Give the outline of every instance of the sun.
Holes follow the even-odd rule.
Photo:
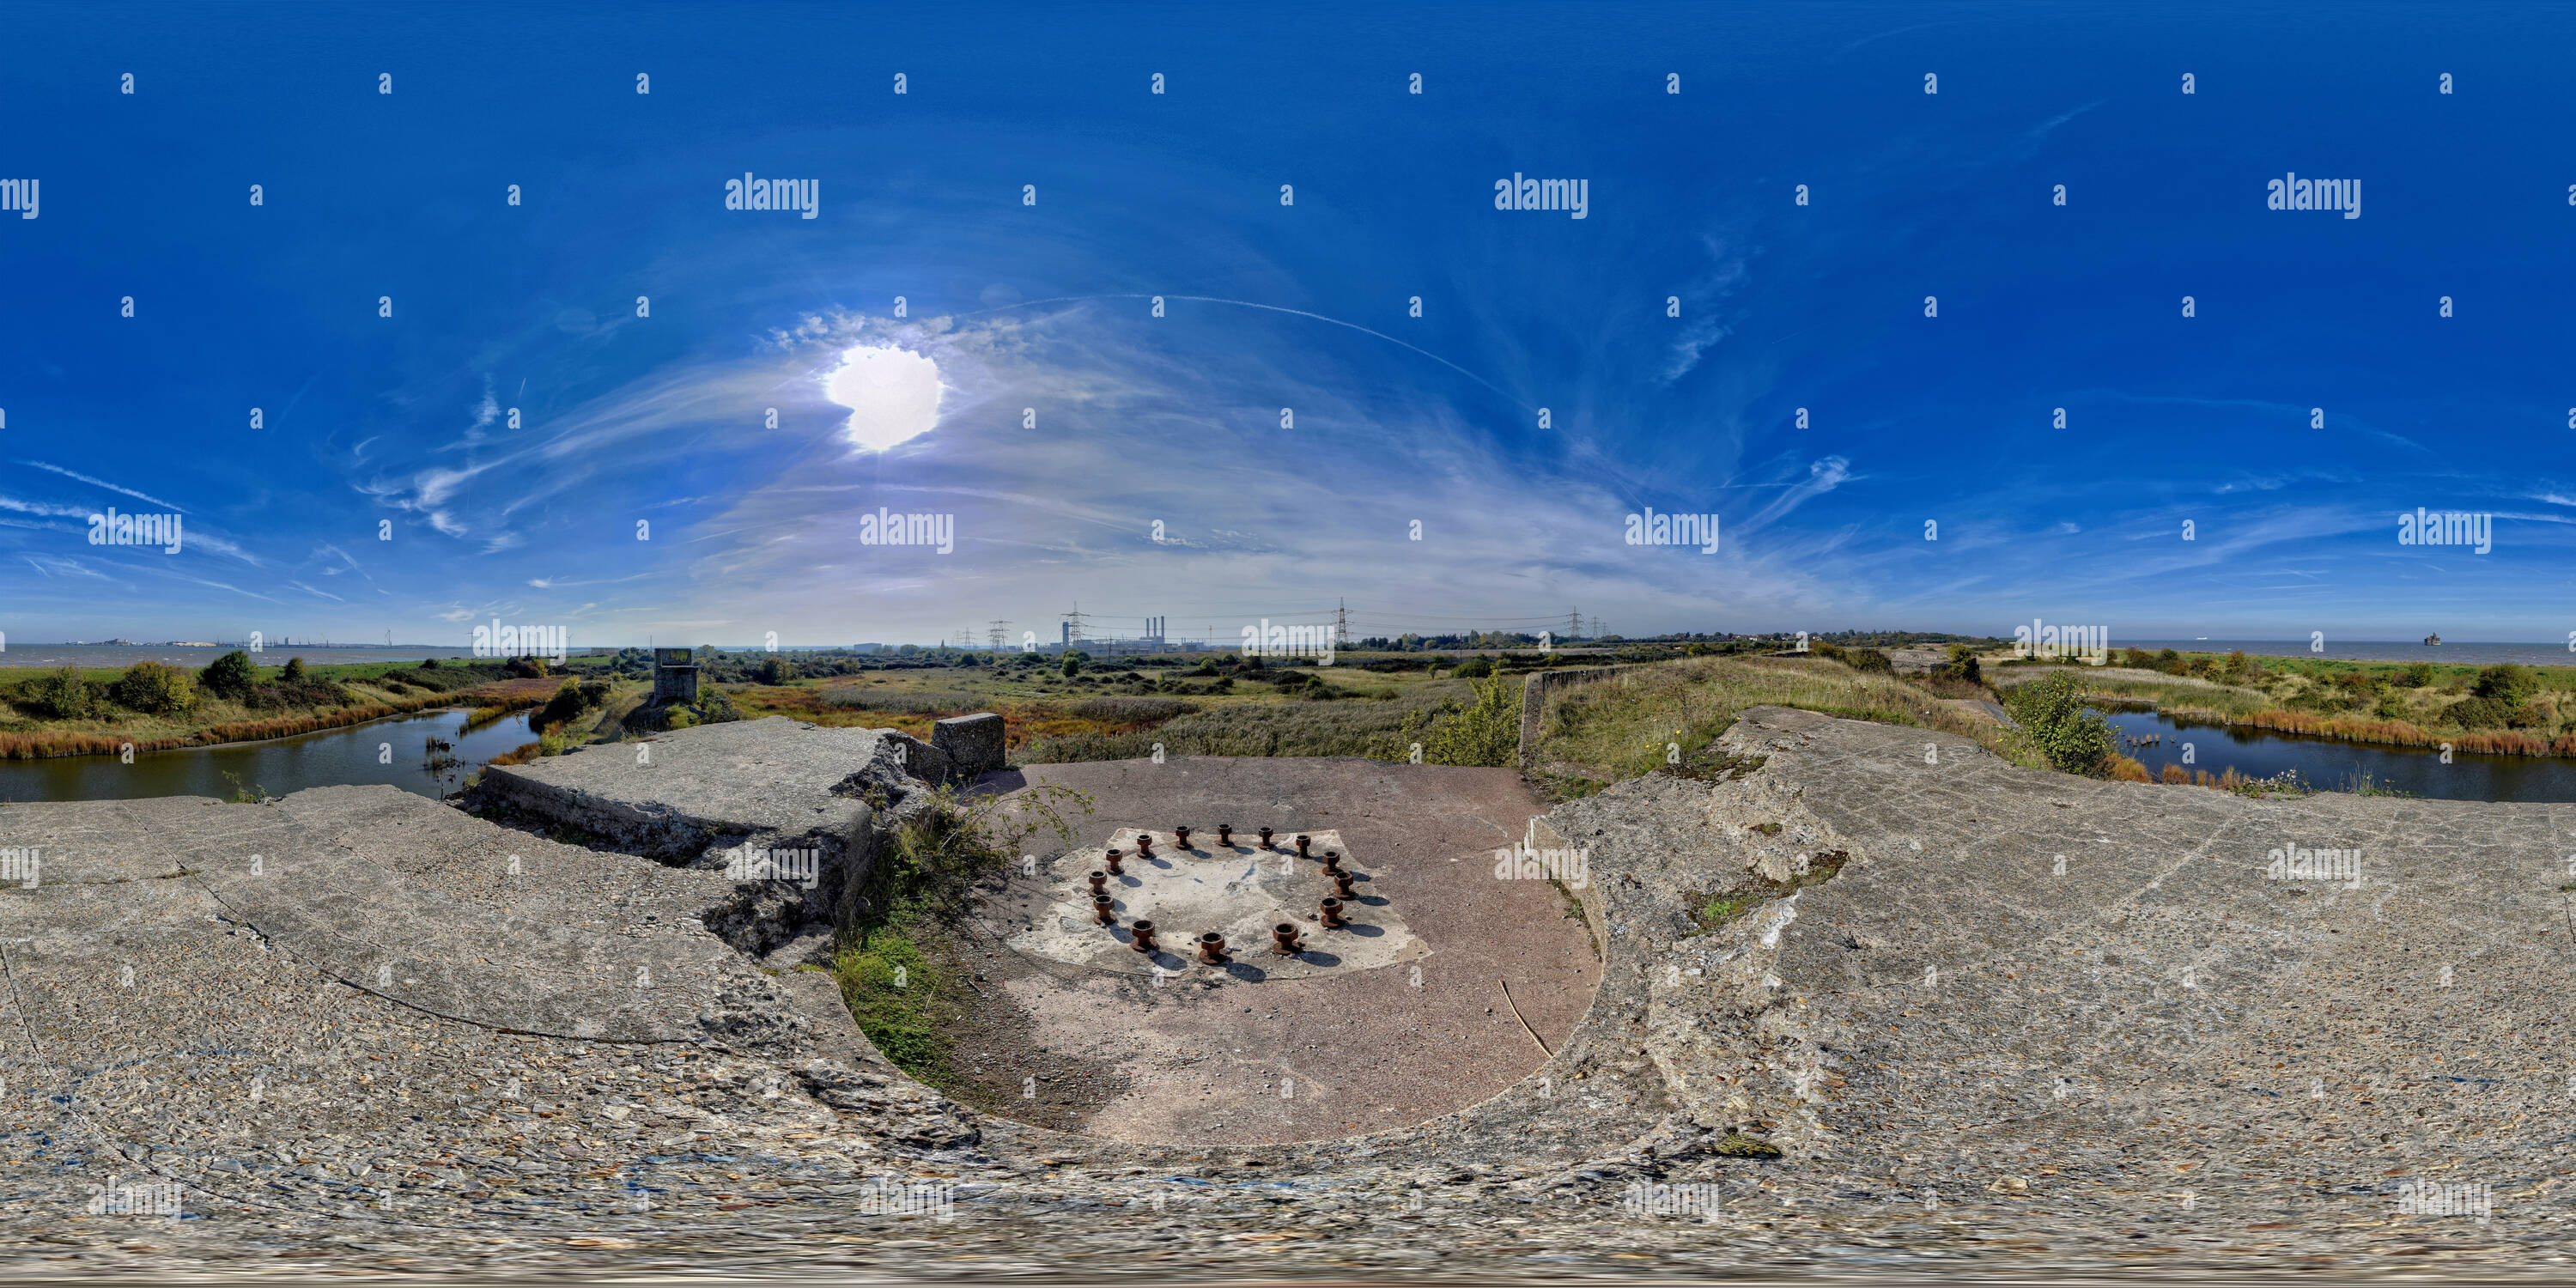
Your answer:
[[[937,426],[943,389],[937,363],[927,356],[894,347],[857,346],[843,351],[841,363],[825,378],[825,397],[852,410],[843,431],[849,442],[862,451],[883,451],[928,432]]]

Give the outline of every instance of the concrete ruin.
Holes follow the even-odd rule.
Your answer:
[[[0,889],[6,1083],[0,1239],[78,1270],[531,1269],[603,1274],[684,1257],[739,1273],[816,1267],[903,1275],[955,1256],[989,1274],[1142,1261],[1170,1274],[1715,1275],[1857,1264],[1888,1274],[1983,1272],[2516,1270],[2569,1256],[2568,987],[2576,962],[2566,807],[2344,796],[2267,799],[2024,771],[1952,736],[1757,707],[1720,741],[1736,767],[1707,781],[1656,773],[1561,806],[1501,839],[1589,859],[1569,926],[1598,943],[1597,987],[1488,1094],[1429,1115],[1380,1117],[1352,1078],[1411,1043],[1463,1060],[1502,1040],[1407,1032],[1409,991],[1390,990],[1357,1040],[1301,1072],[1341,1120],[1283,1139],[1055,1130],[967,1108],[891,1068],[855,1029],[828,978],[724,929],[746,885],[709,860],[730,842],[840,848],[842,879],[954,755],[896,734],[745,721],[580,753],[484,776],[481,818],[386,788],[317,789],[258,806],[197,799],[0,806],[0,844],[41,855],[42,880]],[[1451,865],[1354,835],[1454,820],[1396,764],[1186,761],[1043,767],[1071,782],[1252,813],[1332,786],[1347,812],[1277,822],[1338,829],[1375,870]],[[1218,984],[1193,1004],[1254,1034],[1265,999],[1407,971],[1405,962],[1335,978]],[[1252,1048],[1210,1077],[1259,1086],[1282,1066]],[[1407,897],[1428,970],[1459,948]],[[1121,810],[1067,850],[1168,817]],[[1025,790],[1007,771],[978,790]]]

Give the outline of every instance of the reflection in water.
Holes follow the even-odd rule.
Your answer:
[[[2159,775],[2167,764],[2219,775],[2232,766],[2244,777],[2269,777],[2294,769],[2310,786],[2322,790],[2354,790],[2365,779],[2377,789],[2436,799],[2548,802],[2576,802],[2576,761],[2560,758],[2457,754],[2445,765],[2437,750],[2357,744],[2249,728],[2185,723],[2153,711],[2112,711],[2101,713],[2114,730],[2132,739],[2157,739],[2146,745],[2123,744],[2121,750]]]
[[[462,729],[470,713],[460,710],[425,713],[280,739],[215,747],[136,753],[130,766],[113,754],[0,761],[0,801],[57,801],[179,796],[233,797],[238,788],[278,797],[306,787],[382,783],[434,798],[458,789],[476,766],[532,740],[524,712],[471,732]]]

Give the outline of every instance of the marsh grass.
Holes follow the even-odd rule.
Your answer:
[[[1710,744],[1733,724],[1744,709],[1764,705],[1794,707],[1832,715],[1932,729],[1972,739],[2021,763],[2037,763],[2033,756],[2004,737],[2001,728],[1963,713],[1911,683],[1823,658],[1701,657],[1626,669],[1597,680],[1578,683],[1550,695],[1541,714],[1536,766],[1575,792],[1673,767],[1676,753],[1684,769],[1712,759]],[[1711,761],[1705,771],[1722,774],[1728,767]]]
[[[1415,683],[1390,700],[1317,702],[1280,699],[1233,701],[1173,718],[1146,731],[1070,730],[1034,741],[1022,754],[1026,764],[1149,757],[1158,742],[1168,755],[1255,757],[1290,756],[1368,756],[1405,728],[1409,717],[1427,718],[1444,704],[1473,698],[1466,682],[1442,681]]]

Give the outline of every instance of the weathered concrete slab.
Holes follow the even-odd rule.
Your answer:
[[[855,915],[851,901],[885,842],[885,830],[917,805],[915,794],[953,772],[948,755],[897,731],[821,727],[780,717],[677,729],[639,742],[594,746],[522,765],[488,767],[466,798],[467,808],[483,816],[565,839],[701,868],[744,870],[747,856],[789,857],[812,872],[812,884],[768,881],[750,903],[717,923],[726,940],[755,956],[786,948],[790,957],[818,958],[828,947],[832,930]]]
[[[594,856],[572,872],[528,838],[391,787],[350,787],[301,792],[274,806],[228,805],[196,798],[11,806],[4,822],[14,843],[41,851],[46,880],[0,907],[0,916],[21,923],[41,962],[89,961],[63,995],[129,987],[127,969],[169,969],[153,942],[174,921],[214,917],[252,928],[267,943],[334,979],[425,1012],[510,1031],[638,1041],[779,1040],[793,1037],[798,1018],[777,990],[692,918],[732,894],[719,879],[687,890],[635,857]],[[424,881],[372,861],[338,839],[344,833],[405,857],[431,876]],[[552,920],[582,887],[601,892],[589,926]],[[536,852],[537,867],[508,861],[518,847]],[[598,913],[634,915],[607,929]],[[637,869],[603,880],[602,865]],[[123,912],[102,891],[132,897]],[[464,880],[462,869],[478,866],[480,881]],[[461,900],[439,886],[476,894]]]
[[[0,1247],[79,1269],[279,1270],[284,1250],[337,1270],[487,1266],[602,1275],[673,1262],[913,1276],[933,1260],[1022,1275],[1152,1254],[1156,1269],[1214,1275],[1691,1276],[1853,1267],[1892,1275],[2218,1273],[2555,1275],[2571,1254],[2567,987],[2576,970],[2566,899],[2570,808],[2329,796],[2261,802],[2193,788],[2107,784],[2013,768],[1950,736],[1756,708],[1725,740],[1763,765],[1724,782],[1655,775],[1555,809],[1537,839],[1586,850],[1607,961],[1587,1011],[1533,1019],[1554,1053],[1495,1071],[1482,1063],[1515,1028],[1481,1027],[1479,986],[1523,959],[1464,935],[1543,883],[1499,881],[1405,908],[1434,953],[1418,993],[1392,972],[1173,992],[1084,971],[1077,991],[1032,995],[1042,1048],[1099,1061],[1136,1056],[1085,1125],[1163,1146],[1081,1138],[960,1111],[907,1081],[829,1057],[511,1034],[428,1014],[323,977],[176,871],[277,842],[266,812],[203,802],[54,814],[48,845],[157,827],[171,836],[152,853],[98,853],[82,879],[0,889],[0,1057],[7,1060]],[[1111,798],[1077,846],[1138,820],[1331,825],[1410,889],[1523,833],[1493,792],[1446,799],[1363,762],[1268,762],[1250,770],[1183,762],[1039,767]],[[1424,1051],[1492,1083],[1473,1103],[1398,1127],[1422,1094],[1382,1053]],[[190,1220],[86,1215],[89,1186],[113,1170],[182,1184]],[[866,1207],[863,1187],[884,1176],[954,1188],[955,1223]],[[387,873],[469,902],[477,867],[380,857]],[[2266,871],[2272,851],[2358,851],[2324,878]],[[1753,889],[1747,907],[1711,928],[1697,915],[1716,894]],[[23,845],[38,817],[0,806],[0,843]],[[1287,990],[1317,990],[1329,1006],[1262,1005]],[[1786,1154],[1749,1157],[1736,1127]],[[1339,792],[1330,815],[1299,792]]]
[[[1003,767],[1006,761],[1006,722],[998,713],[979,714],[940,719],[933,728],[932,746],[946,756],[951,776],[968,781]]]

